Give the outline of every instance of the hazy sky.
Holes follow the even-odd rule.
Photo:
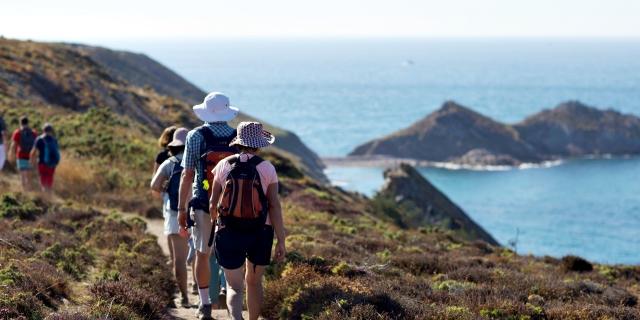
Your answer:
[[[103,1],[81,0],[0,0],[0,34],[8,37],[44,40],[77,40],[159,38],[197,38],[250,36],[269,37],[390,37],[394,36],[421,37],[511,37],[530,36],[553,37],[640,37],[640,0],[391,0],[387,1],[371,0],[230,0],[226,1],[208,0],[161,1],[157,0],[117,0]]]

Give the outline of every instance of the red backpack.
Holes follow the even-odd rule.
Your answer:
[[[224,226],[244,231],[253,231],[263,226],[266,222],[269,207],[267,198],[264,192],[257,167],[264,160],[258,156],[254,156],[246,162],[240,162],[240,154],[228,159],[231,169],[223,186],[222,192],[217,205],[217,210],[219,214],[221,221]]]

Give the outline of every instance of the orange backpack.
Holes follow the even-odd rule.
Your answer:
[[[258,156],[254,156],[246,162],[240,162],[240,154],[228,159],[231,169],[226,179],[218,202],[217,207],[221,223],[226,227],[247,231],[256,230],[265,224],[268,213],[268,201],[263,189],[257,167],[264,160]]]

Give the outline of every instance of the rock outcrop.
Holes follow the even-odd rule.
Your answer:
[[[376,196],[392,200],[400,208],[403,215],[402,220],[411,227],[428,226],[438,226],[452,231],[466,239],[471,240],[479,239],[494,245],[498,245],[497,241],[445,195],[434,186],[413,167],[407,164],[402,164],[396,167],[386,170],[384,174],[385,182],[381,190]]]
[[[449,100],[438,110],[407,128],[382,138],[373,140],[358,147],[349,155],[359,157],[376,157],[383,156],[434,162],[449,162],[474,166],[497,165],[518,165],[524,163],[535,163],[569,157],[609,154],[616,155],[640,154],[640,118],[632,115],[625,115],[612,110],[600,110],[575,101],[566,102],[551,110],[545,110],[513,125],[498,122]]]
[[[640,118],[632,115],[626,115],[613,110],[601,110],[587,106],[577,101],[570,101],[561,104],[551,110],[545,110],[538,113],[513,126],[518,132],[521,138],[526,141],[540,154],[546,157],[567,157],[587,155],[601,155],[606,154],[617,155],[636,154],[640,153]]]

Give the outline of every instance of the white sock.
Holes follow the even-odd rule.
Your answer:
[[[205,287],[207,288],[200,288],[198,289],[200,301],[200,305],[209,305],[211,304],[209,296],[209,287]]]

